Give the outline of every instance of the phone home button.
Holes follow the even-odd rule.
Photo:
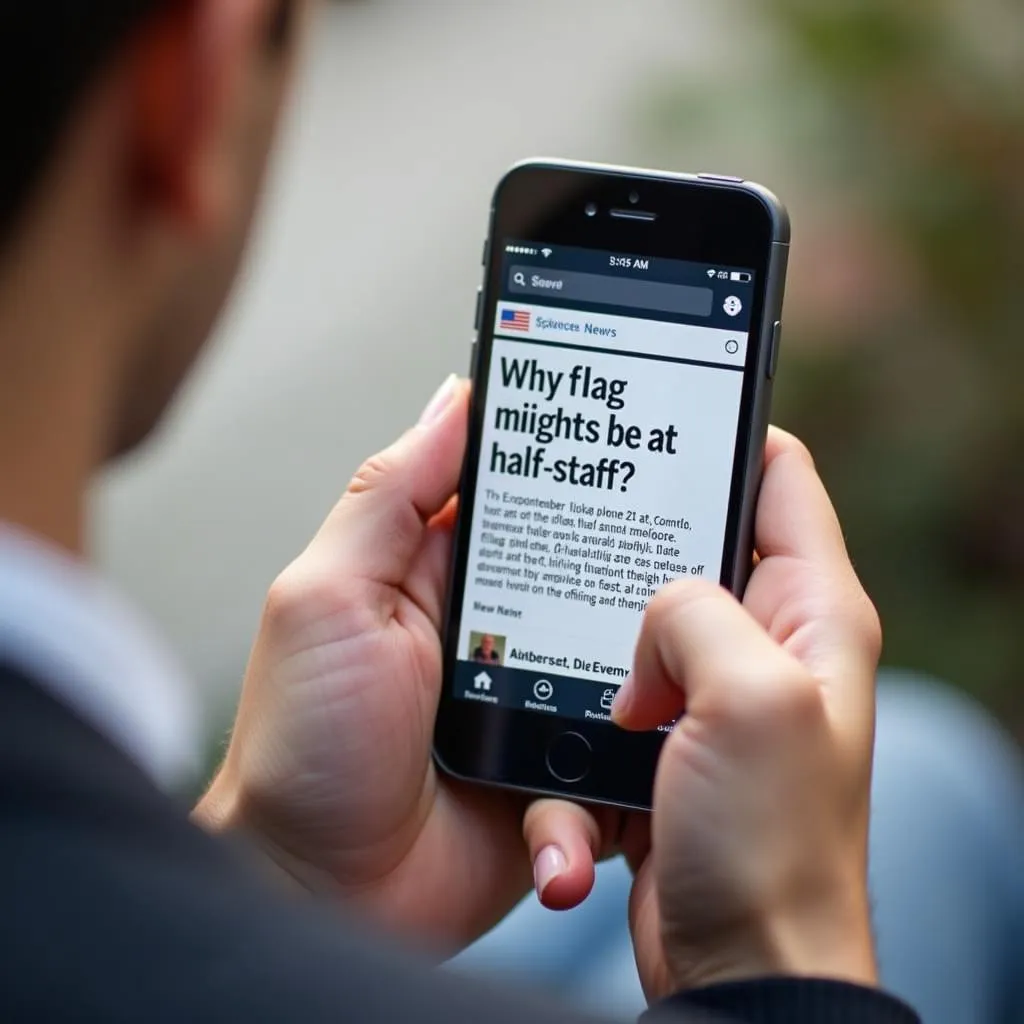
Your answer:
[[[550,743],[547,753],[547,766],[551,774],[561,782],[572,784],[582,781],[589,773],[592,760],[592,749],[588,741],[578,733],[568,732],[558,736]]]

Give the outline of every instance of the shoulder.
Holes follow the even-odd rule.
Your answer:
[[[337,906],[323,906],[272,887],[242,848],[208,836],[190,823],[186,809],[158,792],[126,758],[62,708],[20,680],[7,683],[0,668],[0,868],[5,882],[0,897],[0,940],[4,953],[4,980],[0,988],[0,1020],[144,1020],[148,1023],[241,1019],[251,1024],[292,1020],[308,1024],[416,1019],[419,1024],[454,1024],[487,1019],[492,1024],[564,1020],[561,1016],[436,972],[369,931],[365,924],[347,923]]]

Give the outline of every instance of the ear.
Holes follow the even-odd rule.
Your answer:
[[[254,88],[257,63],[267,60],[267,33],[279,7],[274,0],[189,0],[165,6],[140,34],[131,52],[130,66],[135,102],[132,137],[133,164],[142,201],[182,233],[205,235],[230,216],[234,190],[238,120],[245,115],[246,90]]]

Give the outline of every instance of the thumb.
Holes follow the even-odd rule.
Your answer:
[[[536,893],[543,905],[552,910],[571,909],[584,901],[592,890],[595,879],[595,862],[603,842],[600,827],[591,812],[581,806],[565,801],[546,799],[532,803],[524,817],[524,835],[533,865]]]
[[[785,700],[793,689],[805,686],[817,690],[812,676],[790,655],[777,645],[734,597],[724,589],[707,582],[679,581],[661,590],[647,610],[635,654],[634,671],[617,696],[611,715],[619,726],[633,730],[650,730],[673,720],[685,711],[691,718],[714,720],[756,716],[772,701]]]
[[[444,510],[457,490],[467,443],[469,384],[453,375],[446,380],[426,408],[418,424],[387,449],[367,460],[357,471],[345,493],[313,542],[319,563],[337,567],[350,579],[399,586],[406,578],[420,549],[430,521]]]

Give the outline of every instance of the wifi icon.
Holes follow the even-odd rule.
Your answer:
[[[553,254],[553,250],[549,249],[550,248],[546,248],[542,250],[542,255],[547,259]]]
[[[717,271],[713,269],[707,270],[707,275],[709,278],[715,278],[717,275]]]

